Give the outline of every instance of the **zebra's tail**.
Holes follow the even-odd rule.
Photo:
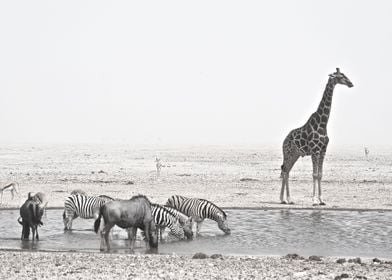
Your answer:
[[[103,210],[103,206],[105,205],[102,205],[99,209],[99,215],[97,219],[95,220],[94,225],[94,229],[95,233],[99,233],[98,232],[100,226],[101,220]]]

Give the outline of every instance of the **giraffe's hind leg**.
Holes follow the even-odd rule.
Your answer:
[[[325,155],[323,152],[320,156],[319,162],[318,175],[318,191],[319,191],[318,195],[319,201],[319,205],[325,206],[326,204],[322,199],[321,181],[322,178],[323,168],[324,157]]]

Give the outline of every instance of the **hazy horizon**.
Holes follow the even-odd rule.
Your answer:
[[[316,109],[321,99],[328,77],[338,66],[354,84],[353,88],[336,85],[328,128],[331,146],[388,146],[392,141],[391,125],[392,85],[388,82],[392,74],[392,4],[388,1],[336,1],[321,2],[284,0],[271,2],[200,1],[191,3],[180,1],[159,2],[53,1],[4,1],[0,3],[0,33],[2,40],[0,47],[0,100],[2,107],[0,114],[0,143],[127,143],[131,145],[275,145],[279,147],[290,130],[302,126]]]

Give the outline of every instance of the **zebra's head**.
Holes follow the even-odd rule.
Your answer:
[[[226,234],[231,234],[231,230],[228,225],[227,220],[227,219],[226,215],[219,213],[217,214],[218,220],[217,218],[218,227]]]
[[[172,227],[170,229],[170,233],[176,237],[176,238],[180,239],[184,239],[185,237],[184,230],[178,220],[177,221],[173,223]]]
[[[181,223],[180,219],[179,221],[183,229],[185,236],[188,239],[193,239],[193,233],[192,229],[193,223],[192,217],[189,217],[186,221]]]

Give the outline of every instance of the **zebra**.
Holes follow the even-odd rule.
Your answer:
[[[192,217],[189,217],[183,213],[176,209],[170,206],[164,205],[163,206],[163,207],[176,217],[180,223],[184,231],[185,236],[189,239],[192,239],[193,237],[193,233],[192,229],[193,221]]]
[[[177,209],[181,212],[190,217],[197,223],[196,235],[199,235],[202,223],[206,218],[211,219],[217,222],[219,228],[226,234],[230,234],[231,231],[227,223],[227,216],[225,212],[220,208],[213,203],[209,201],[204,199],[192,198],[188,198],[183,196],[177,195],[173,195],[167,200],[166,205]]]
[[[152,202],[151,207],[151,208],[155,223],[160,232],[160,239],[163,240],[162,236],[162,232],[164,228],[168,227],[173,235],[179,239],[184,239],[185,233],[184,235],[184,230],[176,216],[175,216],[171,213],[164,207],[158,204],[153,204]]]
[[[115,200],[110,197],[105,195],[95,196],[87,196],[78,194],[74,194],[67,197],[64,203],[64,210],[63,214],[64,230],[72,230],[72,221],[78,217],[86,219],[93,219],[91,218],[97,219],[99,215],[99,210],[101,206],[110,201]]]

